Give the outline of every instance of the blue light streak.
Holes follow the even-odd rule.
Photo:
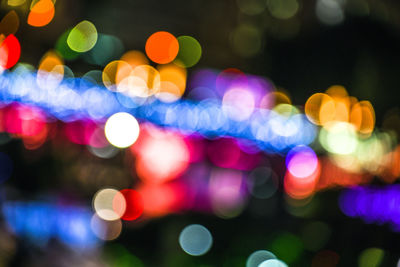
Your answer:
[[[224,112],[220,101],[215,99],[208,99],[198,102],[187,100],[182,100],[172,103],[164,103],[153,97],[145,98],[131,98],[119,93],[109,91],[105,87],[94,84],[82,78],[66,78],[57,86],[49,84],[50,89],[37,86],[35,73],[23,66],[19,66],[12,72],[4,72],[0,77],[0,102],[7,104],[15,102],[38,107],[45,111],[51,117],[66,122],[78,120],[92,120],[102,123],[111,115],[118,112],[128,112],[140,120],[150,122],[162,126],[178,130],[185,134],[197,132],[207,138],[227,136],[254,141],[260,149],[270,153],[286,152],[296,145],[308,145],[313,142],[316,136],[316,127],[307,120],[305,114],[298,114],[290,117],[286,117],[271,110],[256,109],[248,120],[242,121],[236,121],[228,117]]]

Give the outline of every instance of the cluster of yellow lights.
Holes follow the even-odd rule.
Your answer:
[[[127,52],[118,60],[113,61],[106,65],[103,71],[102,77],[104,85],[111,91],[122,93],[130,97],[138,97],[145,98],[153,96],[164,102],[172,102],[181,98],[185,91],[187,78],[187,73],[186,68],[194,65],[199,61],[201,54],[201,48],[196,39],[188,36],[181,36],[176,38],[171,34],[167,32],[156,32],[148,38],[145,48],[147,56],[141,52],[133,50]],[[151,66],[147,57],[151,60],[159,65],[155,67]]]
[[[349,96],[345,88],[341,86],[331,86],[325,93],[317,93],[311,96],[307,101],[305,105],[305,113],[308,119],[316,125],[322,126],[319,135],[319,142],[330,154],[331,159],[340,167],[352,173],[360,173],[367,172],[378,176],[382,175],[385,176],[385,171],[392,162],[390,158],[393,141],[389,134],[374,131],[375,125],[375,114],[374,109],[369,101],[358,101],[355,97]]]
[[[375,125],[375,113],[370,101],[358,101],[355,97],[349,96],[345,88],[341,86],[331,86],[325,93],[317,93],[311,96],[307,101],[305,105],[305,113],[310,121],[317,125],[324,126],[332,122],[345,122],[351,124],[359,134],[366,136],[370,136],[374,129]]]
[[[186,69],[175,64],[160,65],[155,68],[149,65],[148,66],[148,61],[144,54],[138,51],[129,51],[123,55],[120,60],[116,60],[111,62],[104,68],[102,76],[104,85],[111,91],[122,93],[130,97],[141,97],[143,98],[153,96],[153,95],[164,102],[171,102],[180,98],[185,91],[186,85],[187,73]]]

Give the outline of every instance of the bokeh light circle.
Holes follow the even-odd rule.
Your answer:
[[[93,206],[97,214],[100,218],[104,220],[111,221],[119,219],[124,213],[126,208],[126,203],[125,198],[122,193],[115,189],[110,188],[106,188],[101,190],[96,193],[93,199]]]
[[[185,68],[191,67],[198,63],[201,57],[202,53],[202,49],[200,43],[194,38],[190,36],[180,36],[177,38],[179,45],[179,51],[176,58],[176,64],[182,67],[187,67]]]
[[[98,37],[97,29],[94,24],[89,21],[85,20],[75,26],[69,33],[67,39],[67,43],[70,48],[74,51],[81,53],[86,52],[92,49],[95,45],[97,41]]]
[[[68,60],[73,60],[77,58],[80,54],[80,53],[75,51],[70,48],[67,42],[68,37],[72,29],[68,29],[63,33],[61,35],[58,39],[55,45],[55,49],[58,53],[60,55],[65,59]]]
[[[137,139],[139,135],[139,125],[137,121],[133,116],[128,113],[123,112],[119,112],[111,116],[107,121],[104,128],[106,137],[109,142],[116,147],[125,148],[131,146]]]
[[[332,97],[326,94],[320,93],[316,93],[309,97],[305,104],[305,113],[308,119],[313,123],[319,125],[323,125],[334,118],[335,114],[335,103]]]
[[[257,267],[263,262],[267,260],[274,259],[276,259],[276,256],[272,253],[266,250],[259,250],[254,252],[248,257],[248,258],[246,262],[246,267]]]
[[[116,60],[109,62],[105,67],[102,73],[102,79],[103,83],[106,87],[108,89],[111,91],[119,91],[119,83],[124,79],[129,76],[132,71],[132,69],[130,65],[126,62],[121,60]]]
[[[199,256],[203,255],[208,252],[212,245],[213,239],[211,234],[208,229],[201,225],[197,224],[193,224],[184,228],[180,234],[179,239],[179,243],[182,249],[188,254],[194,256]]]
[[[376,267],[381,266],[382,261],[384,257],[384,250],[383,250],[379,248],[367,248],[361,253],[358,259],[359,267]]]
[[[170,32],[160,31],[153,34],[148,38],[145,46],[145,50],[148,57],[154,62],[161,64],[166,64],[171,62],[175,59],[178,54],[179,48],[179,43],[177,39]]]
[[[17,31],[20,25],[20,23],[18,15],[14,10],[11,10],[1,19],[0,24],[0,34],[4,34],[2,35],[7,36],[10,34],[15,34]]]
[[[297,146],[290,150],[286,158],[286,165],[290,173],[294,176],[300,178],[308,177],[314,173],[317,168],[318,164],[318,160],[316,155],[314,151],[310,148],[306,146],[302,145],[301,146]]]
[[[332,121],[324,125],[319,134],[319,140],[321,144],[325,149],[331,153],[342,155],[347,155],[355,152],[359,144],[354,125],[344,122]]]
[[[126,208],[122,214],[122,215],[121,219],[130,221],[138,218],[142,215],[144,207],[143,203],[143,199],[140,193],[135,190],[131,189],[124,189],[119,192],[123,195],[126,203]],[[113,204],[114,210],[122,210],[120,202],[118,198],[114,198]]]
[[[27,19],[27,23],[32,26],[37,27],[42,27],[50,23],[54,17],[55,13],[55,9],[54,4],[51,0],[39,0],[41,1],[36,1],[31,9]],[[35,1],[32,1],[32,5],[33,3]]]
[[[135,67],[130,74],[136,81],[128,83],[127,89],[131,91],[134,96],[143,97],[147,97],[152,95],[156,93],[160,90],[161,82],[161,77],[159,71],[153,67],[149,65],[140,65]],[[142,87],[142,89],[138,88]]]
[[[21,47],[19,42],[17,38],[12,34],[10,34],[1,42],[0,47],[0,73],[5,69],[9,69],[15,65],[18,61],[20,59],[21,51]]]
[[[147,183],[163,183],[177,178],[187,169],[190,157],[190,152],[188,147],[184,141],[181,135],[169,132],[156,128],[147,128],[148,125],[144,125],[140,140],[137,145],[131,147],[136,157],[135,167],[138,177]]]

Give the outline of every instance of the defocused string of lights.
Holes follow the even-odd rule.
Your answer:
[[[29,64],[17,64],[21,54],[21,46],[15,35],[20,23],[17,13],[11,10],[0,22],[0,98],[1,130],[22,139],[26,149],[36,149],[44,143],[54,121],[63,121],[66,139],[78,144],[86,145],[92,154],[101,158],[110,158],[126,147],[127,155],[135,157],[134,170],[139,179],[135,188],[116,189],[109,187],[101,188],[92,198],[93,212],[80,207],[60,206],[39,202],[5,202],[2,211],[13,233],[32,239],[39,244],[45,244],[52,238],[57,238],[69,246],[81,248],[96,246],[102,240],[115,240],[121,233],[124,221],[132,221],[162,216],[187,209],[209,211],[224,219],[234,218],[244,210],[250,195],[258,199],[270,199],[282,184],[289,201],[308,201],[319,190],[336,186],[351,186],[370,182],[374,174],[389,182],[400,175],[400,148],[390,135],[375,130],[375,113],[372,104],[349,96],[345,88],[337,85],[309,97],[303,109],[293,105],[289,96],[265,78],[246,74],[235,68],[230,68],[220,72],[209,69],[200,69],[188,80],[188,70],[201,60],[202,48],[197,39],[187,35],[176,37],[167,31],[159,31],[150,35],[144,47],[145,53],[134,50],[124,52],[122,41],[114,36],[101,33],[91,21],[83,20],[64,32],[57,41],[54,48],[44,54],[36,70]],[[396,185],[382,190],[371,188],[354,188],[343,193],[340,202],[341,209],[347,216],[360,217],[368,222],[389,223],[398,231],[400,223],[396,204],[400,194]],[[290,233],[284,232],[271,241],[272,252],[261,250],[251,253],[246,262],[246,267],[283,267],[296,261],[304,248],[299,238]],[[240,11],[250,16],[262,13],[266,8],[274,18],[284,20],[293,18],[300,10],[299,0],[238,1]],[[192,256],[202,256],[213,246],[213,236],[207,228],[198,224],[190,224],[181,231],[178,242],[184,252]],[[232,34],[232,45],[235,52],[243,57],[251,57],[259,52],[264,41],[258,27],[242,24]],[[51,23],[55,14],[55,0],[36,0],[31,2],[27,24],[33,27],[43,27]],[[318,0],[316,6],[317,17],[326,24],[337,24],[344,20],[343,5],[336,1]],[[281,180],[270,166],[260,166],[260,151],[286,155],[286,172]],[[103,71],[93,70],[76,79],[64,61],[80,58],[88,63],[103,67]],[[202,175],[208,179],[180,179],[193,164],[206,159],[215,166]],[[12,162],[6,154],[0,154],[0,182],[7,180],[12,173]],[[363,252],[359,260],[361,265],[373,258],[380,261],[384,252],[373,248]],[[196,147],[193,137],[211,140],[200,152],[194,152]],[[337,261],[339,256],[332,251],[321,251],[315,261],[328,256]],[[10,7],[25,4],[24,0],[8,0]],[[312,225],[329,232],[329,228],[321,222]]]
[[[184,133],[191,133],[198,132],[206,137],[219,136],[228,136],[253,140],[258,144],[260,148],[269,152],[283,152],[297,145],[308,145],[313,141],[316,135],[316,129],[301,113],[289,117],[279,114],[279,112],[259,109],[254,109],[245,115],[248,119],[242,120],[243,113],[236,106],[216,101],[203,101],[199,103],[187,100],[183,100],[171,103],[165,103],[155,99],[146,99],[144,103],[139,99],[131,98],[119,93],[115,93],[78,78],[72,79],[66,79],[61,83],[57,78],[49,78],[38,86],[37,80],[43,79],[22,66],[13,72],[5,73],[0,77],[0,84],[1,88],[0,101],[4,104],[10,104],[16,102],[31,106],[36,106],[50,115],[65,122],[88,119],[101,122],[117,112],[127,112],[141,120],[145,120],[163,126],[175,128]],[[50,76],[52,77],[59,76],[58,73]],[[241,114],[239,119],[235,114]],[[56,88],[52,82],[57,83]]]
[[[400,200],[400,185],[388,185],[384,187],[370,186],[356,187],[344,190],[339,199],[339,205],[343,213],[351,217],[357,217],[363,219],[366,223],[389,224],[395,232],[400,231],[400,210],[398,204]]]

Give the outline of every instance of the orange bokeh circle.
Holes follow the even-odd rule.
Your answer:
[[[148,38],[145,46],[145,50],[148,57],[154,62],[160,64],[166,64],[172,62],[176,57],[178,53],[179,49],[179,44],[177,39],[170,33],[164,31],[160,31],[153,34]]]

